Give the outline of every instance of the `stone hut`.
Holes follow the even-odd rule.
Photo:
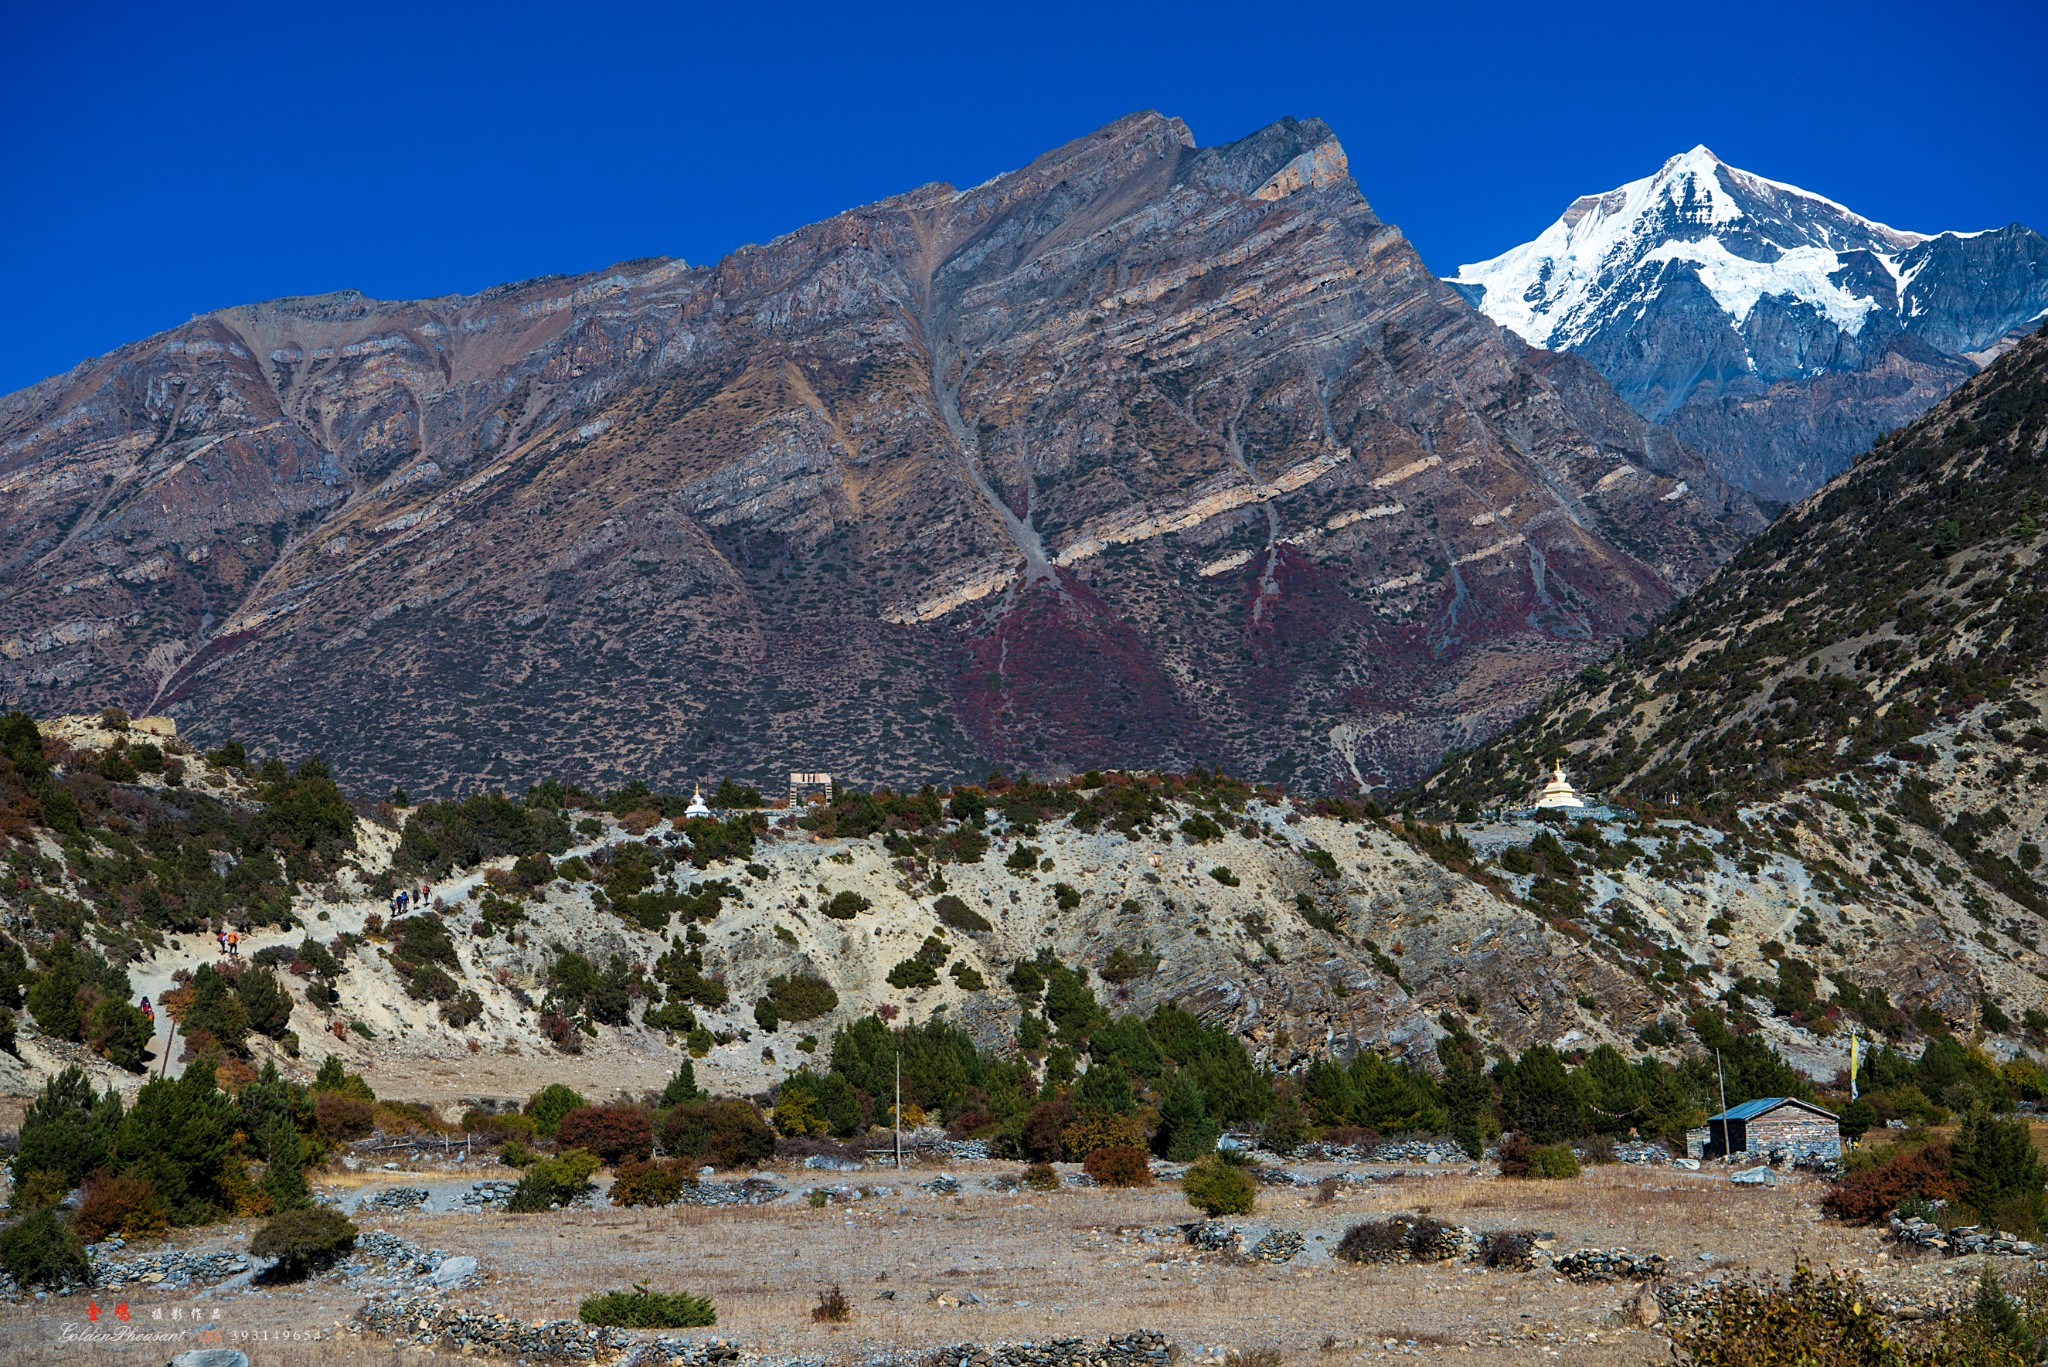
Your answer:
[[[1702,1156],[1711,1158],[1737,1155],[1768,1156],[1782,1149],[1795,1158],[1841,1156],[1841,1140],[1838,1116],[1814,1104],[1793,1098],[1770,1097],[1749,1101],[1708,1118]]]

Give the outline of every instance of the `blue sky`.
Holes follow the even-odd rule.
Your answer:
[[[365,3],[342,6],[108,4],[15,6],[0,61],[0,393],[214,307],[351,286],[385,298],[436,295],[664,253],[700,263],[844,208],[935,179],[970,185],[1136,108],[1179,114],[1205,144],[1230,140],[1284,115],[1323,117],[1339,132],[1364,193],[1441,273],[1529,238],[1578,194],[1610,188],[1703,141],[1733,164],[1817,191],[1901,228],[1981,228],[2021,220],[2048,231],[2048,161],[2039,94],[2048,8],[2029,0],[1955,4],[1215,5],[750,5]]]

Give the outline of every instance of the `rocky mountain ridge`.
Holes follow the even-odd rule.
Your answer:
[[[1908,928],[1939,954],[1985,950],[2027,974],[2048,978],[2040,948],[2048,912],[2042,869],[2048,826],[2048,329],[2034,333],[1918,421],[1779,520],[1663,622],[1604,667],[1587,671],[1529,719],[1451,763],[1412,793],[1417,804],[1445,812],[1523,800],[1529,770],[1562,760],[1585,785],[1649,812],[1685,813],[1727,834],[1801,852],[1843,902],[1859,907],[1859,954],[1890,925]]]
[[[695,268],[662,259],[413,304],[337,294],[223,310],[0,401],[0,693],[45,714],[125,702],[294,754],[330,751],[352,779],[436,792],[552,771],[591,782],[824,768],[866,784],[981,774],[992,764],[1046,771],[1202,762],[1312,785],[1404,779],[1501,724],[1672,603],[1762,523],[1757,511],[1572,357],[1528,351],[1475,316],[1368,207],[1327,127],[1288,119],[1226,147],[1200,148],[1179,120],[1135,114],[974,189],[930,185]]]
[[[1593,363],[1635,407],[1701,452],[1721,475],[1770,500],[1796,500],[1841,471],[1881,433],[1909,422],[2048,314],[2048,239],[2019,223],[1984,232],[1916,233],[1871,221],[1821,196],[1729,166],[1702,145],[1671,159],[1652,176],[1576,201],[1536,239],[1491,260],[1462,266],[1451,282],[1478,308],[1531,344],[1575,352]]]

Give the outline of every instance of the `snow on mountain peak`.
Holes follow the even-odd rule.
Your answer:
[[[1845,332],[1857,333],[1873,310],[1895,306],[1904,284],[1897,257],[1928,237],[1878,224],[1812,192],[1729,166],[1702,144],[1667,160],[1654,175],[1576,201],[1534,240],[1490,260],[1463,266],[1451,281],[1493,319],[1538,347],[1572,348],[1621,314],[1652,300],[1675,263],[1684,263],[1738,327],[1762,298],[1786,296],[1811,306]],[[1879,292],[1870,283],[1873,262],[1890,278],[1890,288]]]

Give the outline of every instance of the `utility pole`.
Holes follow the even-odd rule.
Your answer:
[[[894,1150],[895,1167],[899,1172],[902,1168],[902,1132],[901,1070],[900,1051],[899,1047],[895,1060]]]
[[[1716,1060],[1722,1116],[1722,1144],[1723,1152],[1722,1157],[1727,1158],[1729,1149],[1728,1132],[1729,1122],[1727,1118],[1728,1105],[1726,1100],[1725,1071],[1720,1051],[1716,1049]]]
[[[167,1068],[170,1055],[174,1047],[177,1033],[177,1019],[166,1010],[164,1013],[171,1023],[165,1042],[163,1057],[160,1061],[160,1079],[167,1075]]]

